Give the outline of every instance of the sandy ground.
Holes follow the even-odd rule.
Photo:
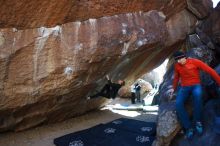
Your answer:
[[[89,128],[101,123],[104,123],[123,117],[141,120],[149,122],[156,121],[157,115],[157,113],[153,112],[132,111],[118,110],[113,110],[113,113],[109,108],[105,108],[100,110],[90,112],[84,115],[70,119],[70,120],[59,123],[48,125],[46,125],[21,132],[17,132],[17,133],[12,132],[4,133],[0,134],[0,146],[54,146],[53,141],[53,139],[62,136],[66,134],[85,129]],[[117,99],[111,103],[109,107],[117,103],[128,103],[130,102],[125,100],[119,99]]]

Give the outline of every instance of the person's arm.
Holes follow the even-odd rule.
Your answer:
[[[174,74],[173,87],[174,93],[176,91],[179,80],[179,74],[177,70],[176,65],[174,67]]]
[[[218,84],[220,87],[220,77],[216,71],[203,62],[197,59],[194,59],[194,62],[196,65],[198,67],[202,70],[211,75]]]
[[[109,77],[110,76],[106,75],[106,79],[107,79],[109,84],[112,84],[112,82]]]

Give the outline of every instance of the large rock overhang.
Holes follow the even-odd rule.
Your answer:
[[[36,1],[20,1],[17,3],[13,0],[3,3],[0,7],[2,9],[0,13],[5,14],[0,19],[0,55],[0,105],[0,131],[15,130],[23,130],[44,123],[49,123],[61,121],[86,112],[92,109],[97,108],[103,104],[105,100],[96,100],[91,102],[87,102],[85,97],[95,89],[100,87],[105,83],[104,76],[108,73],[114,81],[120,78],[125,79],[128,85],[143,74],[153,69],[161,63],[176,49],[181,45],[187,35],[193,31],[197,21],[196,16],[187,10],[187,5],[186,1],[161,1],[157,2],[153,1],[110,1],[103,3],[94,1],[64,1],[60,2]],[[14,13],[9,14],[11,8]]]

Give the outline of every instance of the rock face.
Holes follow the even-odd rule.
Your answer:
[[[28,1],[22,0],[18,2],[13,1],[1,2],[0,6],[1,10],[0,26],[5,28],[0,29],[0,120],[0,131],[15,130],[17,131],[25,129],[44,123],[58,122],[67,119],[103,105],[105,100],[99,99],[92,101],[86,101],[86,96],[101,88],[105,82],[104,75],[109,74],[113,81],[120,78],[125,79],[128,86],[139,77],[160,64],[179,46],[183,43],[185,36],[194,30],[197,19],[193,14],[188,11],[186,1],[174,0],[156,2],[152,0],[148,1],[140,0],[132,1],[98,1],[94,0],[90,1],[64,1],[60,2],[48,1]],[[50,27],[41,27],[39,26],[52,26]]]
[[[220,32],[220,19],[219,21],[220,15],[220,3],[218,3],[217,7],[214,9],[210,16],[210,17],[207,18],[204,22],[199,25],[199,28],[205,32],[205,34],[209,36],[214,44],[215,44],[215,48],[218,56],[220,56],[220,34],[219,36]]]
[[[201,19],[207,17],[210,13],[212,11],[213,5],[212,1],[208,0],[187,0],[188,9],[195,15],[199,18]]]
[[[13,27],[25,29],[26,28],[31,28],[45,26],[54,26],[70,22],[86,20],[90,18],[98,18],[106,16],[110,16],[125,13],[135,12],[142,11],[146,12],[152,10],[156,10],[163,11],[168,17],[180,11],[186,7],[186,1],[178,0],[172,1],[174,0],[166,0],[162,1],[148,0],[149,1],[143,0],[119,0],[121,1],[113,0],[104,1],[96,0],[65,0],[59,1],[53,0],[49,1],[41,0],[36,1],[34,0],[19,0],[19,2],[15,0],[11,0],[9,1],[2,1],[0,4],[0,8],[1,10],[0,15],[2,16],[0,19],[0,27]]]
[[[173,102],[171,103],[169,103],[161,105],[160,107],[158,119],[157,130],[157,140],[154,141],[153,146],[169,146],[171,141],[179,131],[180,130],[180,126],[178,122],[175,110],[175,103]]]

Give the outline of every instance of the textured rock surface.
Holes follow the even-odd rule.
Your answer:
[[[21,1],[17,2],[13,1],[1,2],[1,27],[15,27],[13,28],[2,28],[0,31],[0,125],[0,131],[15,130],[21,130],[35,126],[44,123],[58,122],[83,113],[92,109],[100,107],[104,103],[104,99],[96,100],[87,102],[85,97],[94,91],[100,89],[105,82],[104,75],[109,74],[112,79],[116,80],[120,78],[125,79],[128,85],[145,73],[162,63],[171,53],[175,49],[182,44],[187,34],[192,32],[197,21],[196,17],[186,10],[186,1],[159,1],[161,2],[149,1],[116,1],[101,2],[93,1],[66,1],[62,2],[46,1]],[[44,27],[28,29],[24,29],[44,25],[53,26],[57,24],[63,24],[61,25],[49,28]],[[139,11],[134,13],[125,13],[125,12]],[[9,12],[15,12],[12,16]],[[23,28],[22,31],[15,28]],[[104,7],[98,6],[103,3]],[[85,21],[76,21],[76,20],[87,20]],[[66,8],[72,6],[72,8]]]
[[[211,38],[213,43],[215,44],[215,48],[218,54],[218,58],[220,55],[220,18],[219,20],[220,16],[220,3],[218,3],[218,5],[211,14],[210,17],[207,18],[207,20],[199,25],[200,29],[204,31],[206,35],[207,35]]]
[[[153,0],[119,0],[121,1],[115,0],[102,1],[98,0],[64,0],[60,1],[52,0],[48,1],[42,0],[35,1],[37,0],[12,0],[8,1],[0,1],[0,16],[1,14],[0,23],[0,27],[14,27],[23,29],[28,28],[38,27],[45,26],[53,26],[75,21],[80,21],[85,20],[91,18],[96,18],[131,12],[135,12],[142,11],[146,12],[152,10],[156,10],[163,11],[168,17],[180,11],[186,7],[186,1],[178,0],[161,0],[157,1]]]
[[[178,13],[169,19],[166,24],[168,29],[168,34],[169,32],[168,38],[166,42],[166,45],[171,46],[171,45],[176,43],[180,41],[185,39],[186,38],[186,34],[192,33],[192,32],[194,29],[196,23],[196,19],[195,16],[186,10],[184,10],[179,13]]]
[[[213,5],[212,1],[208,0],[187,0],[188,9],[195,15],[199,18],[201,19],[206,17],[211,13],[213,6]]]
[[[160,105],[160,108],[158,116],[157,133],[157,139],[158,140],[154,141],[153,146],[169,146],[171,141],[175,136],[180,129],[180,126],[178,122],[175,110],[175,102],[171,102],[173,103],[168,103]]]

